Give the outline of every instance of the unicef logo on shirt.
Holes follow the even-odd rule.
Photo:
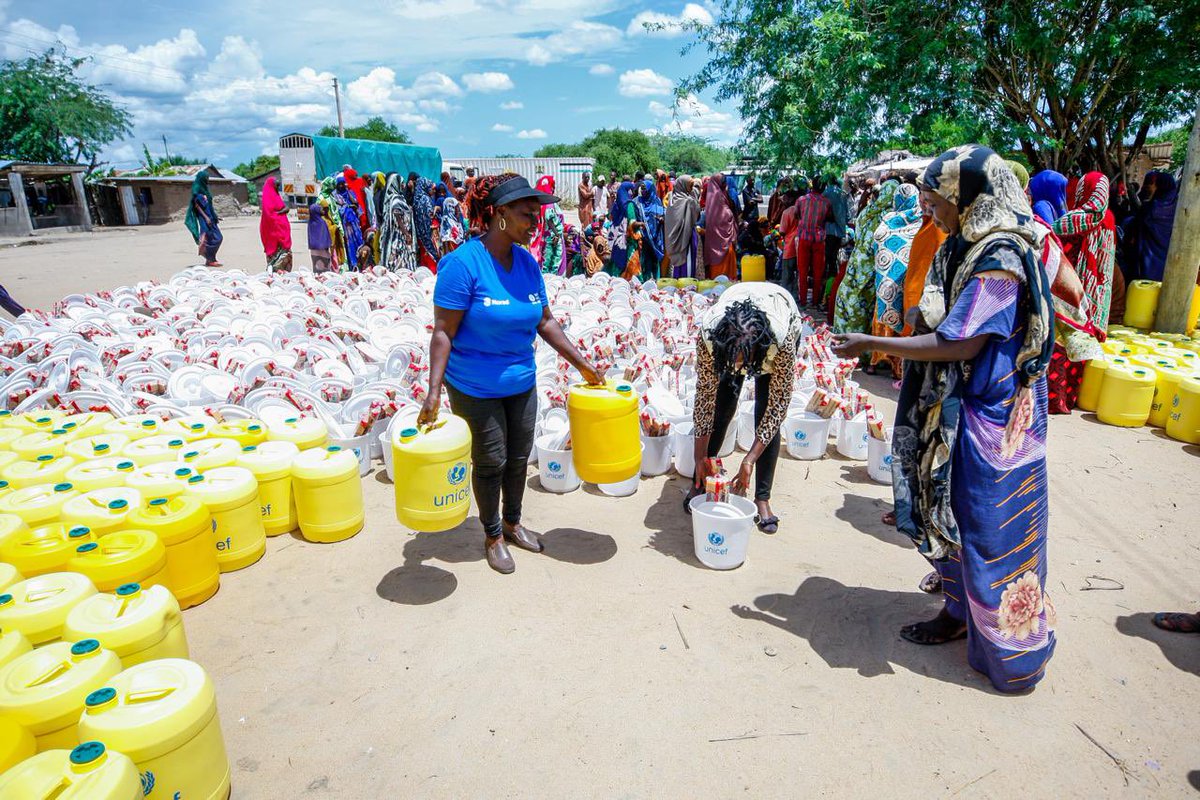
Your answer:
[[[558,462],[552,461],[547,464],[548,470],[552,473],[559,473],[562,469],[562,465]]]
[[[467,465],[463,462],[457,462],[450,470],[447,477],[450,484],[456,486],[463,482],[467,475]]]
[[[725,540],[723,535],[717,532],[713,532],[707,535],[708,542],[715,547],[719,547],[723,544]]]
[[[541,300],[539,294],[535,293],[530,293],[528,296],[529,302],[532,304],[541,305]]]

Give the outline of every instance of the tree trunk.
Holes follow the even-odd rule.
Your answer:
[[[1178,200],[1160,294],[1156,325],[1159,330],[1170,333],[1187,333],[1190,306],[1195,293],[1200,262],[1200,103],[1198,103],[1180,182]]]

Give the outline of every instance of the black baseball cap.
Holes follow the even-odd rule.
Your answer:
[[[553,204],[559,202],[560,198],[531,187],[526,178],[518,176],[510,179],[496,187],[490,194],[488,204],[497,207],[503,206],[522,199],[533,198],[538,200],[543,205]]]

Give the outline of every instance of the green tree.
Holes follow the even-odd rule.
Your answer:
[[[655,134],[649,138],[658,155],[658,167],[678,174],[707,175],[725,168],[734,158],[732,151],[715,145],[709,140],[703,137],[692,135],[675,134],[671,135]]]
[[[1171,142],[1174,146],[1172,152],[1170,169],[1174,171],[1182,168],[1185,160],[1191,129],[1191,125],[1183,125],[1169,129],[1149,138],[1147,141],[1151,143]]]
[[[245,178],[249,179],[273,170],[279,168],[280,164],[280,157],[275,153],[274,155],[260,155],[248,162],[242,163],[234,167],[233,171]]]
[[[943,146],[950,135],[1019,147],[1033,166],[1077,170],[1094,167],[1111,174],[1123,170],[1144,144],[1151,130],[1192,110],[1200,84],[1200,0],[811,0],[796,4],[767,0],[725,0],[716,23],[696,30],[709,54],[707,65],[682,83],[683,92],[715,88],[719,100],[736,99],[748,124],[746,138],[765,156],[779,163],[793,163],[811,152],[853,159],[881,145],[911,137],[912,144]]]
[[[102,90],[81,80],[76,73],[86,60],[67,57],[55,48],[40,55],[17,61],[0,61],[0,155],[10,158],[36,162],[88,163],[90,172],[96,169],[99,152],[103,147],[130,134],[130,117],[127,111],[114,103]]]
[[[411,144],[411,139],[407,132],[400,129],[394,124],[386,121],[381,117],[371,117],[364,125],[344,128],[345,138],[353,139],[406,144]],[[330,137],[338,137],[337,126],[327,125],[320,129],[316,135]]]
[[[599,173],[607,173],[614,170],[621,174],[633,174],[638,171],[649,172],[661,165],[658,153],[647,135],[640,131],[616,129],[599,129],[576,145],[560,144],[548,144],[535,151],[534,157],[592,157],[596,163],[595,169]]]
[[[143,157],[141,167],[137,172],[150,176],[165,176],[174,175],[179,172],[178,168],[183,166],[209,163],[207,158],[193,158],[182,154],[166,155],[160,158],[155,156],[149,151],[148,146],[143,143]]]
[[[582,148],[580,144],[551,143],[543,146],[534,151],[533,157],[544,158],[585,157],[589,156]]]

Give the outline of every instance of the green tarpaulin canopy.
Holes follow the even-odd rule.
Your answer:
[[[331,137],[313,136],[317,180],[339,173],[346,164],[350,165],[361,174],[368,172],[395,172],[403,176],[413,172],[435,181],[439,180],[442,167],[440,149],[410,145]]]

